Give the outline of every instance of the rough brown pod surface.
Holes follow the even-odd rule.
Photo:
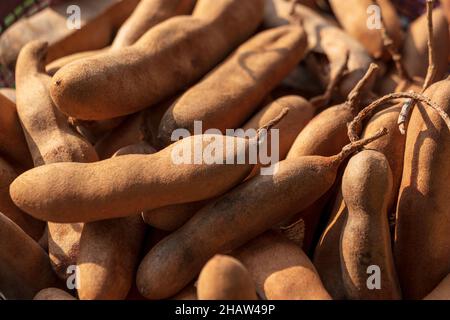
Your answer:
[[[262,175],[255,177],[240,185],[200,210],[197,214],[182,227],[161,242],[146,255],[139,268],[137,278],[138,288],[143,295],[151,299],[160,299],[170,297],[188,284],[198,273],[203,265],[214,255],[234,249],[271,228],[278,223],[307,207],[329,190],[334,183],[338,169],[343,160],[347,157],[356,149],[369,141],[363,141],[344,148],[340,154],[329,158],[316,156],[281,161],[274,175]],[[380,131],[374,139],[387,133]],[[198,241],[202,237],[210,241]]]
[[[57,279],[51,267],[49,257],[41,247],[32,239],[21,230],[18,226],[0,212],[0,287],[3,294],[8,299],[32,299],[39,290],[57,285]]]
[[[242,125],[252,114],[265,98],[289,73],[303,58],[307,44],[307,38],[302,28],[294,26],[284,26],[259,33],[239,47],[226,61],[214,69],[199,82],[188,90],[171,106],[162,119],[159,129],[158,138],[162,147],[171,144],[171,136],[175,129],[184,128],[194,134],[194,121],[201,121],[203,130],[218,129],[224,134],[227,129],[235,129]]]
[[[126,298],[132,286],[139,257],[144,241],[147,228],[140,215],[130,216],[130,217],[93,222],[85,224],[80,241],[80,250],[77,261],[81,286],[78,290],[79,300],[122,300]],[[114,156],[122,156],[128,154],[150,154],[156,151],[145,142],[120,149]]]
[[[213,5],[209,0],[200,0],[192,16],[183,16],[171,18],[151,29],[132,46],[109,52],[75,62],[61,69],[54,75],[51,88],[51,95],[57,106],[65,113],[78,119],[87,120],[101,120],[133,113],[156,104],[191,85],[214,67],[233,49],[252,35],[262,20],[263,12],[263,0],[250,1],[230,0],[216,0]],[[138,70],[140,76],[135,76]]]
[[[450,180],[450,168],[448,160],[450,156],[450,131],[440,116],[434,111],[425,107],[419,103],[412,113],[407,132],[406,146],[403,175],[399,194],[397,210],[397,224],[395,236],[395,258],[404,298],[409,299],[421,299],[433,289],[450,271],[450,204],[448,194],[448,185],[445,181]],[[450,80],[446,79],[433,85],[423,93],[446,112],[450,112]]]
[[[233,253],[249,270],[256,284],[257,291],[261,297],[270,300],[328,300],[332,298],[326,291],[314,266],[302,249],[297,245],[276,232],[269,231],[246,244]]]
[[[427,27],[427,15],[425,14],[412,23],[406,36],[402,53],[402,61],[406,71],[410,77],[418,77],[425,78],[428,66],[428,51],[427,44],[428,40]],[[436,59],[436,71],[435,80],[442,80],[447,73],[448,67],[448,57],[450,53],[450,48],[449,25],[441,8],[437,8],[433,10],[433,40]]]
[[[207,262],[200,273],[197,286],[197,295],[199,300],[257,300],[257,297],[253,280],[248,271],[242,263],[233,257],[222,255],[216,255]]]
[[[141,0],[132,14],[124,23],[119,30],[112,44],[112,49],[120,48],[134,44],[144,33],[157,24],[173,16],[185,14],[189,14],[192,10],[195,4],[196,0]]]
[[[362,300],[388,300],[401,298],[400,289],[394,265],[388,219],[388,207],[393,190],[392,173],[386,158],[382,153],[370,150],[364,150],[351,158],[345,169],[342,184],[342,195],[348,211],[347,218],[343,227],[340,244],[342,275],[347,298]],[[374,266],[379,268],[379,273],[374,273],[374,278],[369,281],[369,269]],[[378,282],[375,277],[380,277]],[[369,288],[369,284],[375,286]]]
[[[46,42],[35,41],[26,45],[21,51],[17,60],[16,76],[17,88],[17,110],[35,166],[41,166],[45,164],[60,162],[90,162],[97,161],[98,157],[93,147],[71,128],[66,117],[57,110],[50,97],[49,90],[51,79],[45,72],[45,63],[48,47]],[[79,240],[83,226],[79,224],[50,224],[48,225],[49,249],[50,258],[58,274],[62,279],[67,276],[66,272],[68,265],[75,265],[79,246]]]
[[[203,200],[222,194],[245,178],[251,171],[254,165],[246,163],[242,164],[237,163],[224,165],[226,159],[246,159],[250,148],[258,143],[258,139],[247,139],[215,135],[200,135],[186,138],[152,155],[128,155],[93,163],[55,163],[30,170],[18,177],[11,186],[10,193],[13,200],[18,206],[30,214],[43,220],[63,223],[85,222],[129,216],[144,211],[169,205]],[[194,157],[200,150],[205,157],[209,155],[206,150],[214,141],[221,142],[222,152],[220,159],[211,164],[206,163],[196,164]],[[225,148],[228,144],[236,148]],[[133,166],[128,166],[131,161]]]
[[[371,18],[368,13],[368,8],[374,4],[374,0],[331,0],[330,4],[339,22],[348,33],[360,42],[375,59],[379,59],[388,56],[384,44],[384,40],[379,28],[374,28],[370,29],[368,26],[368,20]],[[392,39],[396,48],[400,48],[403,40],[403,35],[400,23],[400,19],[397,14],[390,0],[379,0],[375,2],[380,7],[386,31]]]

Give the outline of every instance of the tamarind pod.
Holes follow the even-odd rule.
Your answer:
[[[295,244],[279,234],[272,231],[268,231],[233,252],[233,256],[237,257],[248,269],[251,274],[256,285],[257,291],[260,296],[269,300],[330,300],[331,298],[324,288],[319,276],[314,266],[302,249]]]
[[[146,226],[139,215],[130,217],[87,223],[84,227],[80,243],[80,251],[78,257],[77,263],[80,269],[80,281],[81,285],[78,290],[79,300],[122,300],[126,298],[133,283],[135,268],[138,263],[139,254],[146,230]]]
[[[248,180],[200,210],[182,227],[163,240],[148,253],[140,264],[137,275],[137,285],[142,295],[150,299],[161,299],[169,297],[179,291],[194,279],[204,264],[214,255],[235,249],[255,237],[271,228],[278,223],[310,205],[327,191],[333,185],[339,166],[349,154],[368,141],[363,141],[345,148],[340,154],[329,158],[315,156],[281,161],[273,176],[261,175]],[[384,135],[385,131],[380,131],[377,137]],[[208,241],[198,241],[201,239],[208,239]]]
[[[420,92],[422,91],[422,87],[424,80],[423,78],[417,77],[411,80],[408,80],[399,76],[396,70],[392,69],[378,81],[375,90],[375,92],[382,96],[389,94],[393,92],[405,92],[409,91]]]
[[[17,110],[35,166],[58,162],[88,162],[97,161],[98,157],[93,147],[72,129],[64,115],[57,110],[52,101],[48,89],[51,79],[45,72],[45,63],[48,46],[46,42],[38,41],[33,41],[23,47],[17,60],[16,76],[17,94]],[[59,277],[63,278],[67,277],[66,271],[68,266],[75,265],[79,247],[79,240],[83,224],[56,224],[48,223],[49,253],[52,264]]]
[[[139,257],[147,228],[140,215],[123,218],[99,221],[85,224],[80,242],[80,251],[77,261],[80,272],[80,281],[81,285],[78,289],[79,300],[122,300],[126,298],[132,286]],[[150,154],[156,152],[151,146],[145,143],[141,143],[120,149],[113,157],[122,156],[128,154]]]
[[[450,300],[450,275],[447,275],[437,287],[430,293],[423,299],[425,300]]]
[[[46,221],[65,223],[85,222],[130,216],[145,211],[169,205],[203,200],[220,195],[244,179],[252,170],[253,164],[239,164],[235,159],[246,159],[250,148],[256,148],[259,139],[247,139],[218,135],[199,135],[186,138],[153,155],[129,155],[92,163],[55,163],[30,170],[18,177],[12,184],[10,188],[11,197],[18,207],[32,215]],[[201,159],[193,160],[196,154],[207,157],[208,163],[212,155],[211,145],[216,146],[215,154],[221,157],[210,165]],[[226,159],[233,159],[233,164],[225,164]],[[200,165],[194,163],[198,160],[202,160]]]
[[[50,265],[49,257],[38,244],[21,230],[18,226],[0,212],[0,286],[2,294],[8,299],[32,299],[39,290],[57,285],[57,279]]]
[[[22,18],[2,34],[0,38],[0,63],[13,70],[20,50],[29,42],[35,40],[47,41],[50,43],[47,63],[76,52],[99,49],[108,45],[112,40],[113,35],[138,4],[139,0],[74,0],[69,4],[80,7],[80,28],[68,28],[68,23],[73,22],[77,18],[76,11],[71,11],[68,22],[68,4],[63,2],[49,7],[29,17]]]
[[[372,60],[367,52],[361,44],[329,20],[325,18],[313,10],[300,4],[296,6],[295,15],[291,16],[292,3],[282,0],[265,0],[265,12],[264,25],[269,28],[276,27],[290,23],[298,24],[300,20],[308,37],[309,49],[312,53],[325,54],[328,59],[329,63],[330,74],[335,74],[336,70],[340,68],[348,52],[348,57],[347,70],[346,74],[339,83],[338,91],[342,99],[347,97],[350,92],[368,69]]]
[[[343,228],[340,244],[341,248],[341,260],[342,274],[346,295],[349,299],[366,300],[393,300],[401,299],[400,289],[394,265],[388,219],[388,206],[393,189],[392,176],[388,161],[381,152],[370,150],[364,150],[351,158],[345,170],[342,183],[342,190],[343,198],[348,210],[348,216]],[[375,276],[380,277],[380,286],[373,290],[369,285],[369,276],[368,271],[371,266],[379,267],[379,273]]]
[[[70,64],[64,67],[54,75],[51,87],[51,95],[56,104],[65,114],[81,120],[101,120],[133,113],[156,104],[193,84],[225,58],[228,53],[251,35],[261,22],[263,13],[263,0],[250,1],[230,0],[217,0],[212,3],[208,0],[207,2],[212,14],[207,18],[192,16],[182,16],[174,17],[159,24],[147,32],[134,45],[94,56]]]
[[[285,109],[289,110],[288,114],[272,129],[279,130],[278,150],[279,159],[283,160],[297,135],[312,118],[314,114],[314,109],[311,104],[301,97],[297,96],[286,96],[278,99],[268,104],[250,119],[242,128],[246,131],[250,129],[256,130],[268,123],[268,122]],[[166,207],[144,212],[143,217],[147,224],[160,229],[171,231],[176,230],[189,220],[194,214],[211,200],[203,201]],[[254,169],[247,179],[254,176],[259,173],[260,165],[255,165]],[[271,154],[271,144],[268,140],[268,154]]]
[[[53,61],[46,65],[46,73],[51,76],[52,76],[59,70],[66,65],[67,65],[73,62],[86,58],[94,56],[100,53],[105,52],[111,48],[109,46],[104,48],[96,50],[93,50],[78,52],[68,55],[62,57]]]
[[[330,294],[335,300],[342,300],[346,298],[346,293],[343,281],[341,264],[340,241],[342,230],[348,215],[348,209],[343,200],[341,187],[339,190],[331,212],[328,224],[326,228],[322,234],[314,252],[313,262],[323,282],[324,286]]]
[[[37,220],[25,213],[15,206],[10,197],[9,192],[9,187],[10,185],[18,175],[16,172],[7,162],[0,158],[0,212],[10,219],[16,224],[28,235],[36,241],[42,236],[45,226],[43,222]]]
[[[411,116],[407,132],[403,174],[399,194],[396,217],[397,221],[394,244],[395,260],[404,298],[409,299],[421,299],[437,286],[438,282],[448,274],[450,269],[450,229],[448,188],[445,182],[450,176],[450,168],[448,160],[450,153],[450,133],[445,123],[437,113],[419,103],[414,109]],[[430,86],[423,94],[428,97],[448,114],[450,110],[450,80],[446,79]]]
[[[216,255],[207,262],[200,273],[197,285],[197,295],[199,300],[257,300],[255,285],[249,272],[241,262],[232,257],[224,255]]]
[[[65,291],[62,290],[57,288],[47,288],[40,291],[34,296],[33,300],[45,301],[60,300],[58,301],[69,300],[78,300]]]
[[[14,166],[19,171],[33,167],[33,163],[28,148],[20,123],[15,104],[0,93],[0,154]]]
[[[276,87],[302,59],[307,45],[306,35],[301,28],[294,26],[284,26],[259,33],[239,47],[228,59],[208,74],[198,83],[185,92],[169,109],[163,117],[159,128],[158,139],[163,147],[171,144],[171,135],[177,128],[184,128],[194,134],[194,121],[201,121],[203,130],[218,129],[224,134],[227,129],[235,129],[244,123],[260,104],[266,95]]]
[[[151,28],[161,22],[169,18],[177,15],[190,14],[195,4],[196,0],[142,0],[137,6],[130,17],[126,20],[119,30],[114,40],[111,48],[116,49],[134,44],[141,36]]]
[[[75,134],[74,130],[70,126],[65,116],[60,113],[55,107],[52,101],[48,90],[51,80],[49,76],[45,74],[45,59],[47,52],[47,43],[40,41],[33,41],[25,46],[21,51],[18,58],[16,72],[17,98],[17,111],[25,132],[25,136],[35,165],[39,166],[47,163],[69,161],[85,162],[99,160],[92,146],[80,136]]]
[[[425,78],[428,66],[428,50],[427,15],[425,14],[411,24],[410,28],[406,36],[402,53],[402,61],[406,71],[410,77],[418,77]],[[450,53],[450,48],[449,25],[441,8],[437,8],[433,10],[433,37],[435,60],[435,80],[438,81],[444,78],[448,70],[448,57]]]
[[[0,88],[0,95],[2,95],[10,100],[14,103],[16,103],[16,94],[15,89],[9,88]]]
[[[368,21],[371,17],[368,14],[368,8],[375,3],[373,0],[353,0],[347,1],[331,0],[330,3],[332,9],[340,24],[346,32],[359,41],[372,56],[376,59],[389,58],[389,54],[386,50],[382,33],[379,28],[368,28]],[[378,0],[377,4],[381,10],[380,14],[382,15],[387,34],[391,37],[395,48],[400,48],[403,40],[403,35],[399,18],[390,0]],[[353,13],[350,16],[349,12]]]

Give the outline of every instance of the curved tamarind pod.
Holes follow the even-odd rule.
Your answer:
[[[25,135],[35,166],[41,166],[45,164],[60,162],[93,162],[98,160],[98,156],[90,143],[77,134],[69,124],[67,118],[54,106],[49,93],[49,87],[51,79],[45,72],[45,63],[48,46],[46,42],[34,41],[26,45],[21,51],[17,60],[16,76],[17,88],[17,111],[24,129]],[[67,277],[66,271],[68,266],[75,265],[79,247],[79,240],[83,224],[58,224],[48,223],[48,242],[50,259],[58,275],[62,278]]]
[[[392,174],[386,157],[381,152],[370,150],[364,150],[351,158],[347,165],[343,176],[342,187],[343,198],[348,210],[347,219],[343,227],[340,244],[342,275],[347,298],[361,300],[388,300],[401,298],[400,288],[395,269],[391,245],[391,240],[388,221],[388,207],[391,195],[393,191]],[[375,290],[368,286],[369,280],[368,270],[372,266],[379,268],[380,286]]]
[[[21,230],[18,226],[0,212],[0,286],[2,294],[8,299],[32,299],[39,290],[57,285],[58,281],[51,267],[49,257],[39,245]]]
[[[151,29],[132,46],[104,53],[72,63],[64,67],[54,75],[50,89],[52,97],[59,109],[66,114],[80,120],[101,120],[130,114],[154,105],[170,97],[193,84],[226,57],[231,50],[251,36],[261,22],[263,14],[263,0],[250,1],[232,0],[200,0],[192,16],[180,16],[171,18]],[[206,6],[205,10],[199,9]]]
[[[169,205],[203,200],[220,195],[244,179],[255,166],[247,161],[241,164],[237,159],[248,159],[249,151],[257,147],[259,139],[248,139],[217,135],[198,135],[183,139],[155,154],[149,155],[128,155],[88,164],[84,163],[56,163],[36,168],[21,175],[11,184],[10,193],[13,201],[21,208],[34,216],[47,221],[71,223],[76,222],[90,222],[99,220],[123,217]],[[225,163],[231,159],[233,164]],[[131,161],[133,166],[128,166]],[[215,157],[212,152],[220,158]]]
[[[256,284],[259,295],[269,300],[328,300],[332,298],[326,291],[314,266],[305,253],[295,244],[279,234],[269,231],[246,244],[233,253],[249,270]]]
[[[411,78],[418,77],[425,79],[427,73],[428,63],[428,49],[427,18],[427,14],[425,14],[412,23],[406,37],[402,53],[402,62],[406,71]],[[434,79],[438,81],[443,79],[447,73],[448,69],[448,57],[450,53],[450,46],[449,25],[441,8],[437,8],[433,10],[433,43],[435,59],[435,75]]]
[[[449,201],[447,184],[443,183],[450,175],[450,168],[448,160],[450,156],[450,134],[449,129],[439,114],[432,109],[424,108],[423,103],[418,103],[412,113],[407,132],[403,175],[399,193],[397,209],[397,220],[394,250],[398,273],[404,297],[408,299],[421,299],[433,289],[443,277],[449,273],[450,267],[450,237]],[[447,79],[436,83],[423,93],[449,114],[450,104],[450,80]]]

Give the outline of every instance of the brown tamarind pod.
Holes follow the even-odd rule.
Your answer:
[[[33,299],[33,300],[44,301],[49,301],[56,300],[61,301],[66,300],[68,301],[73,300],[77,300],[77,299],[65,291],[62,290],[57,288],[49,288],[41,290],[37,293]]]
[[[314,266],[302,249],[298,246],[281,235],[273,231],[269,231],[256,238],[232,253],[248,268],[256,284],[257,291],[261,297],[270,300],[328,300],[332,298],[326,291]]]

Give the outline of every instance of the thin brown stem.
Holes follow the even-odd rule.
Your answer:
[[[402,63],[402,57],[397,48],[392,38],[387,31],[385,21],[382,12],[380,17],[381,27],[381,34],[384,46],[387,51],[392,58],[394,62],[398,75],[403,79],[409,80],[410,78],[404,67]],[[372,4],[378,6],[381,11],[381,6],[379,5],[378,0],[372,0]]]
[[[357,105],[360,104],[363,98],[363,95],[367,93],[367,88],[371,85],[372,81],[376,76],[378,72],[379,68],[377,64],[371,63],[368,70],[362,79],[361,79],[350,93],[346,102],[348,106],[355,110]]]
[[[289,109],[288,108],[284,108],[279,114],[279,115],[271,120],[266,124],[258,129],[257,134],[258,138],[259,137],[265,132],[267,132],[269,131],[275,126],[289,113]]]
[[[362,147],[388,134],[388,129],[384,128],[379,129],[374,135],[368,138],[363,139],[355,141],[352,142],[344,147],[340,153],[336,156],[335,157],[335,162],[336,160],[339,164],[340,163],[350,156],[352,154],[359,150]]]
[[[428,41],[428,53],[429,63],[427,73],[424,84],[423,83],[422,93],[432,84],[436,75],[436,70],[434,46],[434,42],[433,19],[433,14],[434,0],[427,0],[427,19]]]
[[[347,49],[345,56],[345,58],[340,65],[339,65],[335,75],[332,76],[330,81],[326,89],[324,94],[318,96],[311,99],[310,101],[317,110],[323,109],[330,101],[333,95],[333,93],[337,87],[344,76],[347,69],[348,62],[349,58],[349,52]]]
[[[386,95],[373,102],[359,113],[348,126],[348,134],[350,141],[354,142],[359,140],[359,135],[362,129],[362,124],[364,119],[371,115],[373,111],[378,107],[392,100],[401,99],[411,99],[422,103],[430,107],[436,111],[444,121],[449,129],[450,131],[450,118],[446,112],[443,109],[430,99],[422,94],[411,92],[400,92]]]
[[[427,19],[428,41],[428,56],[429,62],[426,77],[422,87],[421,93],[423,94],[428,87],[433,83],[436,75],[436,66],[435,61],[436,59],[434,51],[434,42],[433,19],[433,14],[434,0],[427,0]],[[417,102],[417,101],[409,99],[404,103],[401,111],[399,116],[398,123],[399,129],[402,134],[406,134],[406,126],[409,120],[412,111]]]

